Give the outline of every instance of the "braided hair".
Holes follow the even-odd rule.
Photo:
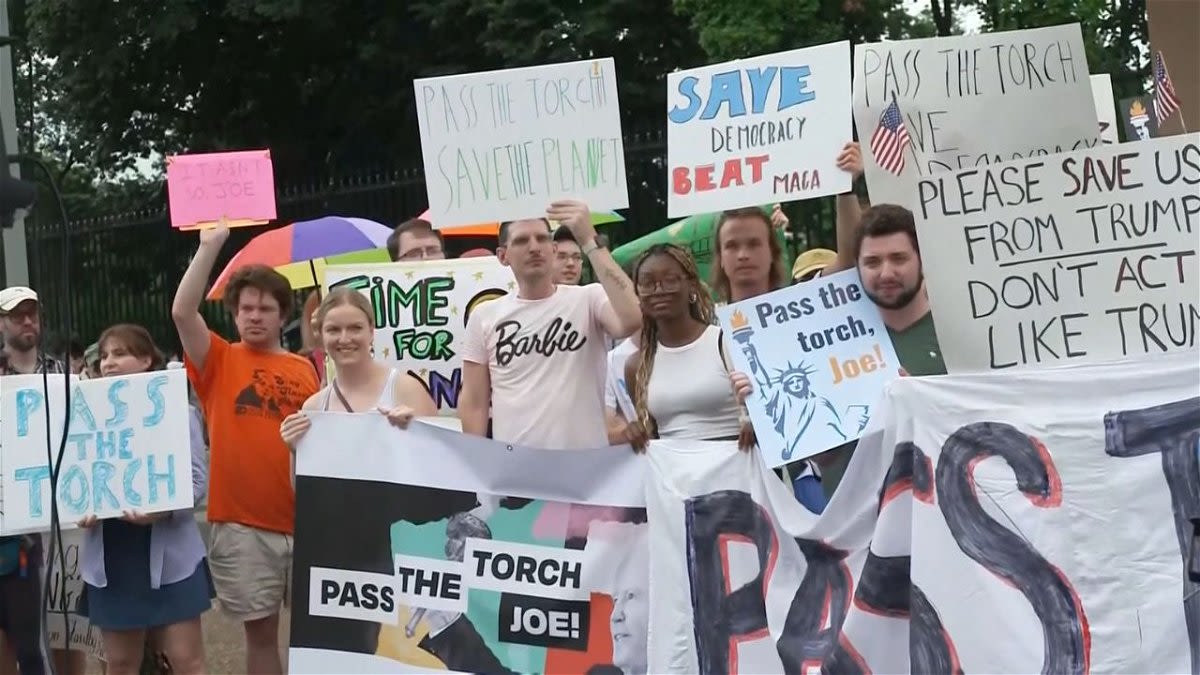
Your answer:
[[[681,268],[695,300],[690,299],[689,314],[694,320],[707,325],[715,324],[715,312],[712,297],[706,284],[701,280],[695,261],[688,251],[674,244],[664,243],[650,246],[636,261],[633,268],[633,278],[636,283],[641,266],[648,260],[657,256],[670,256]],[[642,322],[634,391],[631,392],[637,419],[651,438],[657,435],[656,425],[650,414],[648,406],[648,387],[653,368],[658,345],[657,335],[658,329],[655,321],[646,319]]]

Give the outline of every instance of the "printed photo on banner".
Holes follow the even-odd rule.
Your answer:
[[[939,174],[920,180],[915,217],[928,293],[945,363],[951,373],[1101,361],[1196,348],[1199,296],[1197,247],[1200,224],[1200,134],[1188,134]]]
[[[356,663],[375,671],[384,664],[425,671],[524,673],[647,672],[648,550],[645,508],[563,502],[436,487],[431,482],[467,485],[461,476],[429,481],[420,476],[451,471],[480,451],[513,461],[509,445],[442,431],[399,431],[370,418],[323,415],[298,450],[297,519],[291,640],[293,672],[364,672]],[[356,446],[382,449],[364,466],[331,471],[343,455],[329,439],[354,437]],[[518,456],[519,471],[534,470]],[[419,463],[425,470],[409,471]]]
[[[1125,126],[1127,141],[1149,140],[1158,136],[1158,123],[1155,116],[1152,96],[1143,95],[1124,99],[1120,103],[1120,109],[1123,122]]]
[[[806,511],[763,463],[729,443],[719,450],[676,441],[653,441],[648,449],[647,520],[650,528],[652,594],[649,672],[658,673],[1102,673],[1131,671],[1165,673],[1200,672],[1200,584],[1187,576],[1193,529],[1187,515],[1200,513],[1199,472],[1200,398],[1195,397],[1200,365],[1194,352],[1078,367],[1019,372],[901,378],[886,389],[870,431],[860,440],[844,478],[821,517]]]
[[[51,649],[67,649],[84,652],[103,661],[104,654],[100,629],[91,625],[86,616],[79,613],[84,587],[80,566],[80,554],[83,537],[81,530],[62,532],[62,550],[65,562],[65,574],[59,565],[58,554],[53,562],[45,560],[51,549],[45,544],[42,548],[44,574],[48,573],[45,581],[50,611],[46,616],[47,635]],[[60,609],[65,599],[68,621],[64,622]]]
[[[83,516],[118,517],[126,510],[154,513],[194,507],[186,376],[181,369],[91,380],[71,377],[69,419],[57,491],[62,529],[71,529]],[[57,452],[64,439],[64,426],[68,421],[66,394],[60,377],[52,377],[47,391],[40,375],[5,376],[0,394],[0,429],[3,476],[4,511],[0,519],[0,535],[48,531],[50,527],[50,466],[47,461],[47,428],[53,453]]]
[[[857,45],[854,51],[854,121],[864,146],[863,160],[871,201],[913,207],[916,179],[936,173],[1092,147],[1099,143],[1098,124],[1085,51],[1078,23],[1052,27],[994,33],[895,41]]]
[[[597,209],[624,209],[629,205],[615,67],[611,58],[413,80],[431,220],[438,228],[543,216],[547,204],[562,198],[580,199]]]
[[[668,214],[673,218],[769,203],[805,200],[849,191],[851,177],[836,168],[836,158],[843,145],[851,140],[850,43],[845,41],[667,73],[667,111],[669,183]]]
[[[866,427],[875,403],[885,385],[898,376],[901,367],[877,307],[864,292],[857,270],[850,270],[718,308],[718,314],[734,366],[749,377],[755,389],[746,402],[764,459],[771,468],[809,457],[858,438]]]
[[[511,271],[492,256],[474,258],[411,262],[329,266],[325,272],[326,290],[343,286],[354,287],[368,297],[374,309],[375,338],[374,351],[376,359],[393,362],[422,381],[442,414],[454,415],[462,385],[461,347],[469,315],[480,305],[513,291],[515,284]]]
[[[273,167],[270,150],[260,150],[171,156],[167,158],[167,184],[171,226],[180,229],[193,229],[215,226],[223,217],[230,227],[262,225],[276,218],[276,206]]]

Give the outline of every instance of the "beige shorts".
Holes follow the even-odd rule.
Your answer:
[[[293,548],[292,536],[235,523],[212,523],[209,550],[209,565],[218,600],[227,613],[243,622],[263,619],[279,612],[288,599]]]

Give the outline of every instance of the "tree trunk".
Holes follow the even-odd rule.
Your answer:
[[[939,38],[952,35],[953,15],[952,0],[930,0],[931,13]]]

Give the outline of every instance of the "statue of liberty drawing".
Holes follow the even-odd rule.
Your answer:
[[[785,368],[776,370],[771,376],[752,342],[753,328],[741,311],[735,311],[730,318],[733,338],[738,344],[749,365],[750,375],[754,379],[756,396],[765,401],[765,409],[772,422],[773,429],[785,442],[780,458],[789,462],[800,447],[806,434],[817,426],[823,425],[831,430],[843,441],[859,436],[869,421],[870,405],[856,404],[847,406],[841,414],[831,401],[813,390],[811,379],[816,370],[803,360],[793,364],[789,361]]]

